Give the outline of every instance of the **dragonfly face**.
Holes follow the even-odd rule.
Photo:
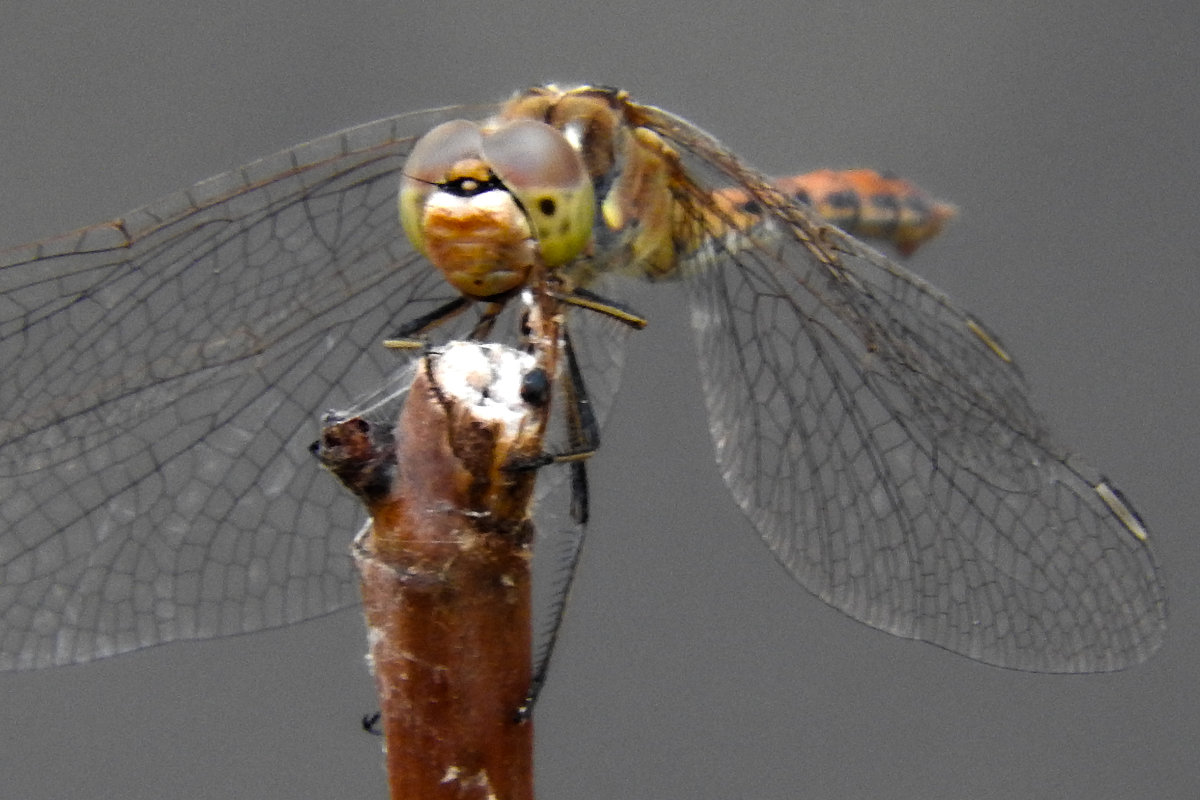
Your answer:
[[[569,90],[543,87],[518,95],[482,125],[460,119],[442,125],[422,137],[412,151],[401,179],[399,206],[402,225],[414,247],[429,258],[455,288],[471,299],[495,299],[526,285],[534,271],[534,262],[576,285],[592,284],[597,270],[655,278],[671,274],[686,251],[694,249],[702,232],[678,214],[687,198],[676,196],[684,178],[674,155],[655,134],[626,120],[626,96],[621,92],[588,88]]]
[[[402,225],[414,247],[428,257],[456,289],[472,299],[489,299],[522,287],[529,279],[536,260],[550,269],[573,261],[589,243],[594,207],[592,187],[579,154],[558,131],[537,120],[507,120],[485,129],[469,121],[446,122],[422,138],[413,149],[400,184],[399,207]]]
[[[244,167],[109,224],[14,251],[1,259],[0,351],[8,368],[0,404],[0,668],[28,668],[78,662],[174,639],[216,636],[298,621],[353,603],[357,592],[346,552],[356,521],[353,500],[338,497],[308,459],[317,414],[386,383],[396,357],[377,345],[400,323],[457,295],[494,304],[547,273],[571,289],[606,288],[622,279],[679,278],[688,293],[719,468],[736,501],[783,565],[814,595],[869,625],[1004,667],[1064,673],[1121,669],[1147,658],[1163,641],[1166,599],[1146,528],[1115,485],[1055,441],[1030,403],[1022,376],[999,338],[949,297],[815,214],[824,205],[841,224],[880,235],[909,252],[951,213],[908,187],[874,179],[821,193],[812,182],[768,181],[691,123],[611,89],[550,89],[524,92],[498,109],[446,109],[399,116],[332,135]],[[579,307],[567,317],[592,401],[602,412],[617,389],[623,337]],[[438,330],[457,337],[471,326],[453,320]],[[405,233],[396,222],[396,184]]]

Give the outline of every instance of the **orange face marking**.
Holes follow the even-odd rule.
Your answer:
[[[489,193],[471,198],[440,196],[426,205],[423,221],[426,248],[431,261],[439,266],[449,283],[468,297],[483,299],[509,292],[525,284],[536,261],[536,245],[525,217],[510,196],[502,192]]]

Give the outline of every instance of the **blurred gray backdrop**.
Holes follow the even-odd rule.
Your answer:
[[[1197,626],[1200,547],[1197,543],[1198,414],[1197,129],[1200,12],[1194,4],[1032,3],[587,3],[331,0],[175,4],[138,0],[4,1],[0,23],[0,247],[107,219],[210,175],[344,126],[415,108],[500,99],[529,83],[590,81],[622,86],[701,125],[767,172],[863,165],[896,170],[959,205],[963,216],[911,265],[997,329],[1023,366],[1054,429],[1126,491],[1149,523],[1172,592],[1168,644],[1148,665],[1119,675],[1056,678],[1002,671],[867,629],[813,599],[787,577],[731,502],[714,467],[681,292],[667,285],[637,301],[653,326],[632,339],[624,390],[593,468],[593,527],[558,658],[536,716],[540,798],[1182,798],[1200,781]],[[212,642],[177,644],[76,668],[0,676],[0,798],[373,798],[385,793],[379,742],[358,730],[358,715],[375,707],[360,618],[351,611],[292,628]]]

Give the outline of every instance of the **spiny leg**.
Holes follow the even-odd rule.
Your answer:
[[[563,620],[567,601],[582,551],[589,513],[586,459],[599,448],[599,427],[590,403],[569,332],[563,327],[563,340],[567,369],[567,379],[563,388],[569,453],[550,457],[552,462],[566,462],[570,468],[571,491],[571,518],[575,524],[564,534],[568,537],[565,551],[560,557],[557,585],[552,593],[549,628],[544,632],[535,660],[530,687],[524,702],[516,714],[519,719],[527,719],[547,679],[549,666]]]
[[[442,324],[463,311],[471,302],[466,296],[459,296],[428,313],[402,324],[395,334],[383,341],[384,346],[395,349],[413,349],[424,346],[419,337],[428,331]]]
[[[460,296],[428,313],[403,324],[393,336],[383,341],[384,346],[393,349],[418,349],[424,347],[423,334],[443,324],[463,311],[472,304],[472,300],[464,296]],[[469,335],[470,340],[484,340],[489,336],[497,318],[503,310],[508,298],[497,301],[488,301],[486,307]]]

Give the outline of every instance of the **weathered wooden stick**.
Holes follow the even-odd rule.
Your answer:
[[[532,799],[532,721],[518,715],[531,685],[530,609],[531,501],[536,472],[511,468],[514,463],[530,462],[542,453],[549,408],[549,376],[556,374],[558,323],[552,323],[532,356],[495,345],[454,342],[420,367],[393,436],[379,436],[360,417],[334,422],[324,428],[320,451],[323,462],[365,501],[372,520],[354,544],[361,575],[371,657],[379,691],[392,800],[455,798]]]

